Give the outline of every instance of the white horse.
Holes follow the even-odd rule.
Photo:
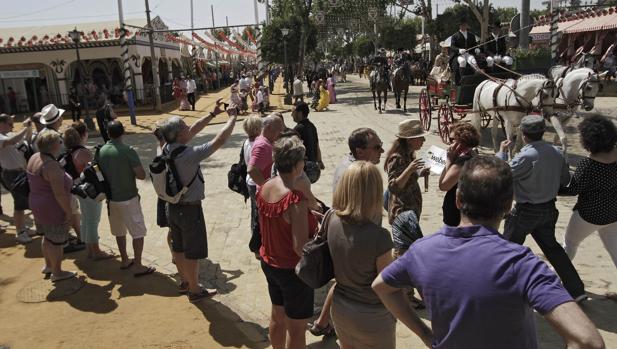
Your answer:
[[[510,79],[502,83],[490,80],[483,81],[475,90],[474,94],[472,124],[480,131],[481,113],[487,113],[492,116],[492,139],[495,152],[499,151],[499,145],[497,141],[498,125],[503,118],[507,139],[511,141],[514,137],[514,129],[517,129],[517,139],[515,151],[519,151],[522,146],[522,136],[518,128],[523,117],[533,112],[548,114],[552,113],[555,99],[555,86],[553,82],[542,75],[536,74],[524,75],[516,80]],[[554,125],[560,121],[555,117],[551,117],[551,123]]]
[[[569,65],[556,65],[549,68],[548,73],[548,77],[554,81],[556,81],[560,78],[564,78],[570,71],[580,68],[586,68],[593,69],[595,62],[595,58],[591,55],[584,53],[577,61]]]
[[[600,74],[589,68],[579,68],[570,71],[562,78],[557,79],[555,83],[557,94],[555,102],[555,109],[561,125],[563,128],[580,107],[586,111],[591,111],[594,107],[595,98],[600,89],[600,81],[608,72]],[[559,140],[562,145],[564,154],[567,153],[567,140],[566,135],[562,128],[556,128],[555,143]]]

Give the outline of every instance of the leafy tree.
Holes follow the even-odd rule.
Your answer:
[[[394,20],[390,20],[379,28],[379,33],[380,31],[382,45],[387,49],[413,49],[416,45],[416,35],[418,32],[415,21],[407,20],[402,20],[398,21]]]
[[[515,7],[507,7],[503,8],[499,8],[493,9],[493,17],[494,15],[493,21],[498,20],[503,23],[510,22],[513,17],[517,14],[518,14],[518,9]]]
[[[273,18],[271,24],[264,27],[261,39],[262,58],[269,62],[283,64],[285,54],[284,47],[285,40],[287,44],[287,63],[294,64],[299,62],[299,58],[298,54],[301,44],[302,34],[300,31],[302,20],[296,16],[285,18]],[[310,24],[306,33],[307,41],[306,46],[309,51],[314,50],[316,45],[316,29],[314,25]],[[288,34],[284,39],[281,29],[284,28],[290,29]]]
[[[363,57],[369,56],[370,54],[374,53],[374,45],[372,39],[366,35],[362,35],[355,39],[353,43],[353,50],[354,54]]]

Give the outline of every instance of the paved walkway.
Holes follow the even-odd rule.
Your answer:
[[[201,163],[206,185],[206,197],[204,209],[208,233],[209,259],[201,262],[201,279],[206,286],[218,288],[220,294],[216,299],[232,310],[238,318],[250,324],[243,329],[246,335],[256,339],[265,339],[270,309],[266,283],[257,261],[248,249],[250,206],[242,197],[227,188],[227,172],[231,164],[238,160],[240,146],[246,137],[239,122],[226,145],[209,159]],[[319,182],[312,187],[315,195],[327,203],[331,202],[331,186],[334,169],[347,152],[347,138],[353,129],[365,126],[375,129],[384,142],[384,147],[389,147],[397,130],[397,124],[406,118],[417,117],[417,95],[420,88],[413,87],[408,102],[409,113],[404,114],[400,111],[390,110],[394,105],[393,98],[388,100],[388,111],[379,115],[373,108],[367,80],[349,76],[349,82],[337,85],[339,103],[331,105],[329,112],[313,113],[309,115],[319,131],[323,160],[326,167]],[[617,323],[614,316],[617,312],[617,303],[602,298],[608,292],[617,292],[617,274],[598,237],[594,235],[585,242],[576,260],[576,265],[594,299],[585,305],[585,310],[596,322],[606,340],[617,346]],[[175,273],[166,241],[166,231],[156,226],[156,196],[150,183],[144,180],[139,186],[148,232],[145,243],[144,258],[161,272],[171,275]],[[155,155],[156,143],[150,132],[144,133],[157,117],[139,118],[141,127],[128,129],[136,133],[128,136],[126,142],[136,148],[144,165],[148,164]],[[560,339],[544,320],[539,320],[541,348],[562,348]],[[424,210],[421,224],[426,235],[441,227],[441,209]],[[559,199],[560,218],[556,228],[561,239],[574,202],[573,198]],[[440,208],[444,196],[437,188],[437,176],[430,177],[430,190],[424,194],[424,201]],[[398,348],[418,346],[422,344],[413,334],[399,324],[398,333]],[[115,250],[115,242],[110,235],[108,221],[104,214],[100,228],[101,242]],[[208,126],[193,143],[208,142],[223,125]],[[323,341],[308,334],[310,348],[337,348],[334,340]],[[614,116],[616,103],[610,99],[599,98],[596,103],[603,110],[610,111]],[[199,101],[198,108],[206,112],[213,102],[213,96]],[[437,135],[433,134],[427,137],[426,148],[432,144],[443,146]],[[182,112],[190,118],[198,118],[199,112]],[[288,112],[285,116],[287,126],[294,127]],[[539,251],[534,242],[528,241],[528,245],[535,251]],[[323,293],[322,289],[316,302],[322,302]],[[573,147],[573,151],[581,155],[580,148]],[[219,92],[224,97],[226,92]]]

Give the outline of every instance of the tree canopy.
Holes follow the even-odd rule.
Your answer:
[[[293,64],[298,62],[298,51],[300,50],[302,21],[298,16],[292,16],[285,18],[273,18],[270,25],[264,27],[261,42],[262,58],[269,62],[284,64],[284,42],[287,42],[287,62]],[[316,29],[313,24],[309,24],[307,31],[307,51],[310,52],[314,50],[317,42],[316,37]],[[285,38],[282,33],[283,28],[289,29],[289,32]]]

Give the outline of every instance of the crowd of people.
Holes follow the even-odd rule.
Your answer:
[[[229,105],[218,100],[213,111],[189,125],[181,117],[173,116],[158,123],[155,133],[159,153],[182,190],[177,201],[158,198],[157,225],[168,230],[168,242],[180,280],[177,291],[194,303],[217,294],[199,283],[199,259],[208,258],[208,239],[203,207],[205,179],[199,165],[224,145],[233,131],[238,114],[246,111],[247,88],[257,86],[256,106],[242,124],[247,137],[241,148],[251,209],[249,251],[259,260],[272,306],[269,335],[273,348],[305,348],[307,327],[316,336],[336,333],[343,348],[396,348],[395,326],[398,319],[430,348],[537,348],[534,310],[544,317],[572,348],[604,348],[603,341],[593,323],[577,304],[587,299],[584,285],[571,261],[583,240],[596,230],[617,268],[617,128],[608,118],[598,115],[587,117],[579,126],[583,146],[590,153],[572,175],[560,151],[542,140],[546,128],[543,117],[532,115],[524,117],[521,126],[525,147],[508,161],[511,144],[505,140],[496,156],[478,155],[479,132],[466,122],[452,126],[446,165],[439,179],[439,189],[446,192],[443,203],[443,228],[424,237],[420,223],[423,207],[421,180],[431,171],[419,154],[427,136],[418,120],[403,120],[388,151],[375,130],[365,127],[354,130],[348,138],[349,151],[334,171],[331,200],[317,198],[310,188],[325,168],[317,127],[308,119],[312,108],[299,97],[292,108],[293,128],[287,127],[281,113],[266,114],[260,82],[252,83],[243,77],[233,86]],[[87,148],[88,131],[80,120],[62,128],[64,110],[50,104],[23,122],[23,130],[13,133],[13,117],[0,114],[0,162],[3,184],[11,193],[14,203],[14,222],[19,243],[32,241],[25,223],[25,210],[30,210],[42,242],[44,261],[42,271],[55,283],[78,275],[62,268],[63,253],[84,247],[92,260],[116,258],[113,252],[102,250],[98,244],[102,202],[75,191],[88,167],[95,163],[106,183],[105,196],[111,234],[115,237],[122,268],[137,277],[152,274],[156,268],[144,264],[142,258],[147,232],[136,182],[147,175],[136,150],[125,143],[124,125],[114,118],[103,119],[107,140],[93,151]],[[312,324],[315,292],[294,271],[304,255],[303,248],[318,233],[326,236],[334,275],[320,315]],[[555,205],[557,195],[579,195],[566,231],[565,250],[554,235],[558,212]],[[216,116],[227,112],[228,121],[210,141],[196,142],[194,138]],[[537,242],[555,273],[529,249],[521,246],[529,233]],[[331,89],[317,80],[311,89],[327,95],[327,102],[336,102],[334,74]],[[415,310],[427,307],[431,327],[421,320]],[[384,153],[386,183],[378,166]],[[127,232],[132,240],[133,258],[127,252]],[[391,231],[382,226],[385,208]],[[30,188],[22,191],[24,175]],[[503,234],[498,231],[505,217]]]

